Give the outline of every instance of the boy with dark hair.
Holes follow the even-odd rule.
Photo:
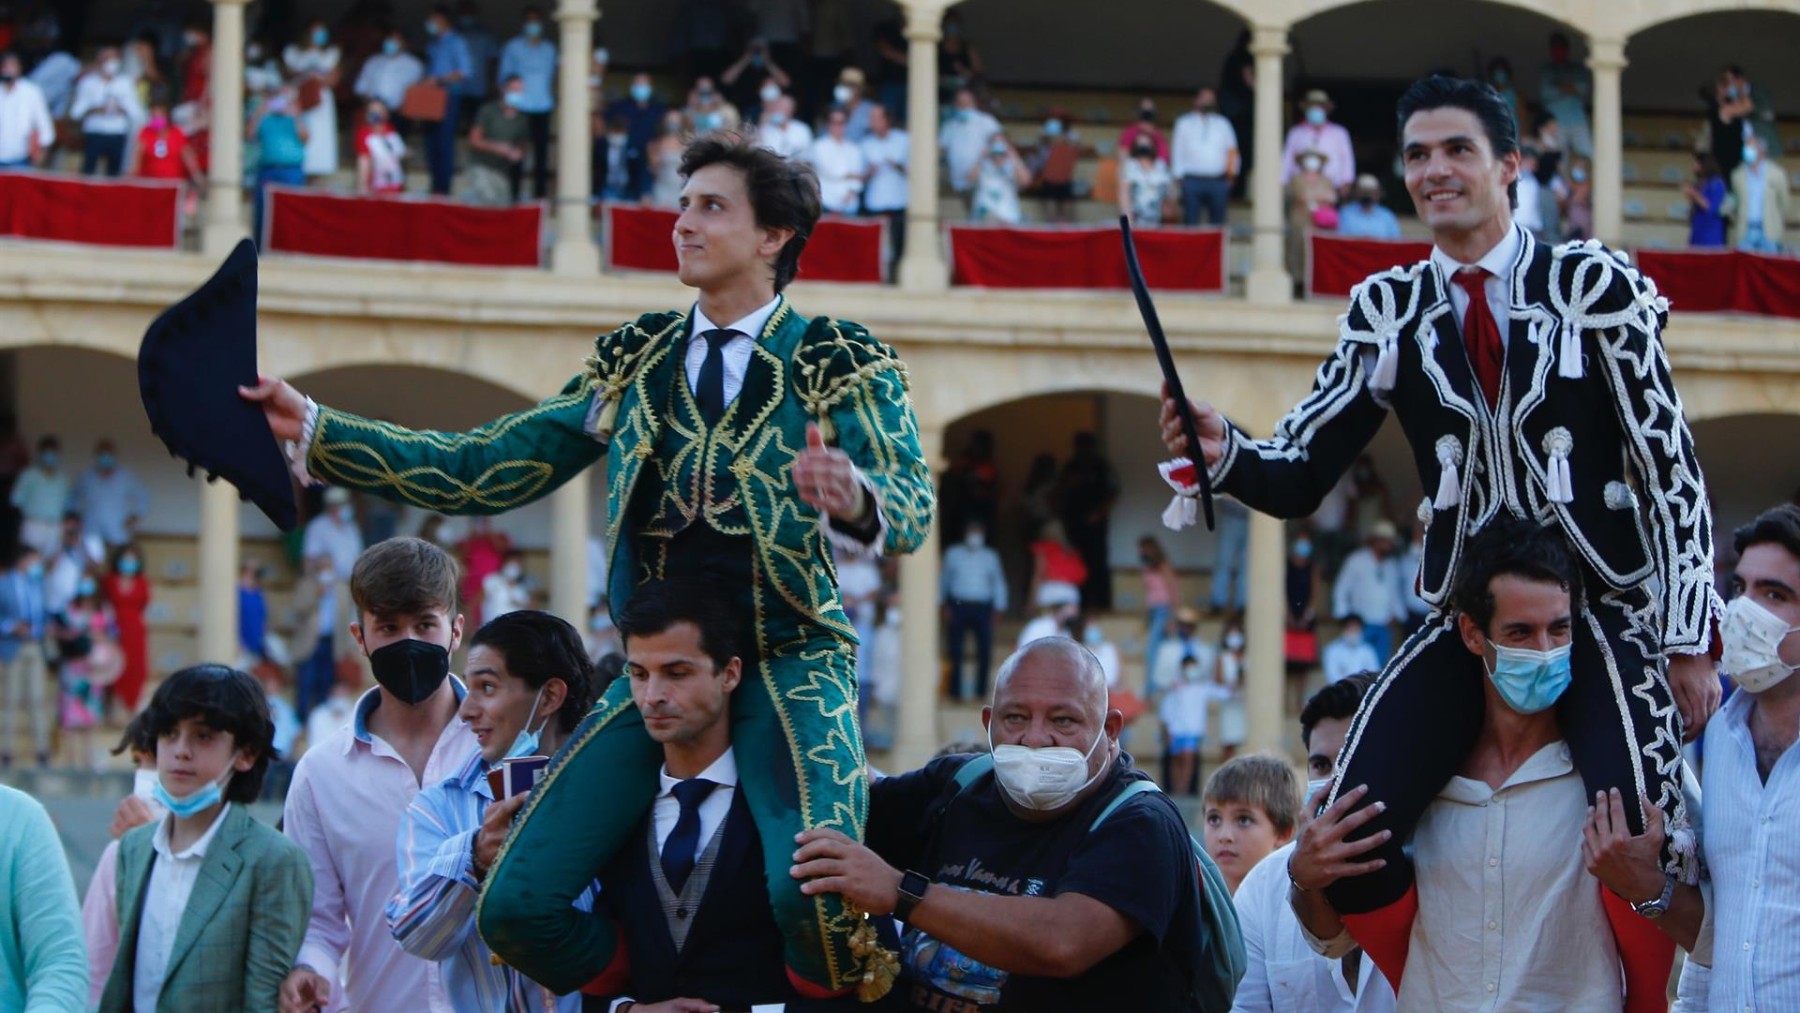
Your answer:
[[[458,567],[444,549],[418,538],[395,538],[372,545],[358,557],[349,580],[357,617],[348,630],[368,658],[377,686],[358,701],[351,724],[310,747],[296,767],[285,804],[284,828],[309,856],[317,883],[306,941],[282,988],[283,1006],[290,1013],[324,1007],[328,1010],[451,1009],[447,986],[431,965],[405,953],[389,933],[382,910],[397,890],[396,841],[402,815],[423,784],[437,784],[454,775],[477,741],[456,715],[466,690],[449,672],[450,656],[460,644],[464,620],[457,610]]]
[[[156,740],[157,798],[168,817],[132,829],[120,840],[114,901],[119,931],[117,954],[97,1008],[103,1013],[168,1013],[205,1008],[274,1013],[278,1008],[282,975],[299,951],[312,899],[313,875],[303,851],[278,832],[255,819],[244,806],[256,800],[272,756],[273,725],[260,686],[245,673],[211,663],[178,671],[158,688],[144,715],[143,730]]]
[[[1233,894],[1250,871],[1272,852],[1291,841],[1298,825],[1301,800],[1300,785],[1286,761],[1265,754],[1233,758],[1221,766],[1207,781],[1204,794],[1204,844]]]
[[[868,804],[865,761],[857,719],[856,638],[839,590],[832,553],[887,554],[914,551],[930,529],[936,501],[900,359],[855,323],[799,315],[781,293],[797,273],[799,255],[821,211],[817,184],[809,170],[740,138],[716,133],[693,143],[682,160],[686,178],[673,231],[680,279],[699,291],[686,311],[647,314],[602,337],[580,371],[557,396],[469,433],[419,433],[316,405],[278,379],[245,389],[311,476],[443,513],[498,513],[542,497],[609,453],[610,603],[622,610],[641,581],[696,576],[728,590],[732,612],[757,618],[732,736],[746,775],[746,799],[765,844],[764,878],[786,940],[785,961],[806,994],[824,997],[860,987],[873,957],[866,920],[835,895],[805,896],[787,874],[792,839],[804,830],[827,825],[860,837]],[[566,936],[545,935],[544,926],[585,891],[598,867],[631,843],[631,829],[655,800],[658,750],[637,728],[628,682],[611,686],[549,785],[523,810],[514,839],[520,847],[502,852],[485,884],[478,911],[481,935],[507,963],[556,990],[571,990],[593,979],[619,954],[617,935],[594,919]]]
[[[457,714],[478,741],[457,773],[418,792],[402,817],[398,841],[399,887],[386,906],[386,921],[394,939],[410,954],[436,963],[453,1009],[473,1013],[505,1013],[510,1010],[579,1013],[582,999],[577,993],[561,997],[496,960],[475,929],[474,911],[481,884],[528,793],[497,798],[488,775],[511,758],[555,755],[591,705],[595,696],[593,673],[578,632],[565,621],[545,611],[521,610],[505,613],[483,625],[471,638],[464,675],[468,689]],[[591,910],[591,898],[582,898],[581,910]]]

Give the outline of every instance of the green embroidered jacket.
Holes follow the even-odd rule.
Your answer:
[[[784,297],[754,347],[740,392],[718,424],[708,431],[670,409],[667,394],[682,372],[691,319],[684,313],[650,313],[597,340],[595,353],[558,394],[528,409],[504,416],[467,433],[415,431],[321,406],[307,461],[308,472],[320,480],[447,514],[491,514],[517,508],[548,493],[612,451],[608,490],[609,595],[617,608],[640,577],[636,532],[624,531],[635,496],[669,497],[655,512],[710,518],[708,505],[740,500],[750,530],[722,533],[749,535],[756,554],[754,600],[760,647],[767,657],[821,632],[847,638],[855,636],[837,595],[835,569],[816,511],[801,502],[791,482],[791,462],[805,447],[805,423],[817,421],[827,440],[851,457],[875,491],[883,521],[882,552],[910,552],[923,542],[936,511],[932,476],[923,458],[904,365],[891,349],[851,322],[799,316]],[[666,426],[681,427],[682,449],[671,461],[656,457]],[[703,479],[728,471],[736,489],[700,494]]]

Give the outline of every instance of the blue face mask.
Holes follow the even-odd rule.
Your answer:
[[[228,769],[222,779],[212,782],[195,792],[185,797],[177,797],[170,794],[158,778],[154,788],[156,800],[173,815],[179,818],[189,818],[211,807],[219,804],[222,800],[222,785],[229,780],[231,771]]]
[[[1060,137],[1063,133],[1063,125],[1061,121],[1056,119],[1049,119],[1044,126],[1044,133],[1050,137]]]
[[[46,450],[39,453],[39,463],[46,470],[54,470],[59,465],[60,459],[59,451],[51,450]]]
[[[116,463],[116,459],[114,455],[110,453],[101,453],[96,456],[96,464],[100,469],[109,471],[115,467]]]
[[[1308,541],[1302,540],[1295,543],[1293,547],[1293,554],[1299,559],[1303,561],[1311,559],[1312,553],[1312,544]]]
[[[95,582],[92,578],[83,578],[78,582],[77,589],[77,597],[86,597],[95,594],[97,589]]]
[[[532,730],[531,725],[535,719],[543,691],[541,686],[524,726],[503,759],[510,759],[538,755],[542,725],[536,730]]]
[[[641,103],[650,101],[652,95],[652,91],[651,86],[644,84],[633,84],[630,89],[630,95],[636,101]]]
[[[526,37],[535,39],[541,36],[544,27],[538,22],[533,21],[525,23],[523,27],[523,32]]]
[[[1760,151],[1754,147],[1749,145],[1744,145],[1742,152],[1742,161],[1750,165],[1755,165],[1758,161],[1760,157]]]
[[[141,566],[140,561],[135,558],[128,558],[120,559],[118,570],[121,574],[127,576],[134,576],[139,573]]]
[[[323,46],[328,42],[329,36],[328,31],[323,28],[319,28],[312,31],[311,39],[315,46]]]
[[[1554,705],[1571,684],[1572,676],[1570,657],[1572,645],[1566,644],[1548,651],[1538,651],[1498,645],[1489,641],[1495,652],[1495,661],[1488,674],[1504,702],[1512,709],[1522,714],[1538,713]]]
[[[383,51],[385,55],[394,56],[400,52],[401,46],[399,41],[391,38],[383,41]]]
[[[1305,113],[1305,118],[1309,124],[1316,126],[1324,125],[1327,120],[1327,114],[1325,108],[1314,106],[1308,108]]]

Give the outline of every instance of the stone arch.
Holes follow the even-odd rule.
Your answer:
[[[1655,26],[1696,16],[1725,12],[1770,11],[1800,14],[1800,0],[1637,0],[1629,4],[1588,4],[1594,24],[1591,29],[1597,34],[1613,35],[1628,38]]]

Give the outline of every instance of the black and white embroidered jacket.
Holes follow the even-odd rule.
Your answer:
[[[1505,367],[1497,408],[1490,409],[1479,391],[1444,278],[1429,260],[1371,276],[1353,290],[1335,351],[1319,368],[1311,394],[1285,416],[1269,439],[1254,440],[1230,424],[1223,457],[1213,470],[1215,487],[1255,509],[1288,518],[1308,516],[1375,434],[1391,407],[1409,440],[1424,487],[1437,493],[1421,504],[1419,516],[1427,525],[1421,575],[1421,593],[1432,605],[1443,605],[1466,538],[1500,511],[1559,525],[1594,573],[1613,589],[1643,587],[1657,607],[1663,653],[1697,653],[1708,648],[1720,603],[1712,585],[1712,522],[1705,484],[1660,337],[1668,306],[1651,281],[1595,241],[1548,247],[1523,230],[1513,270]]]

